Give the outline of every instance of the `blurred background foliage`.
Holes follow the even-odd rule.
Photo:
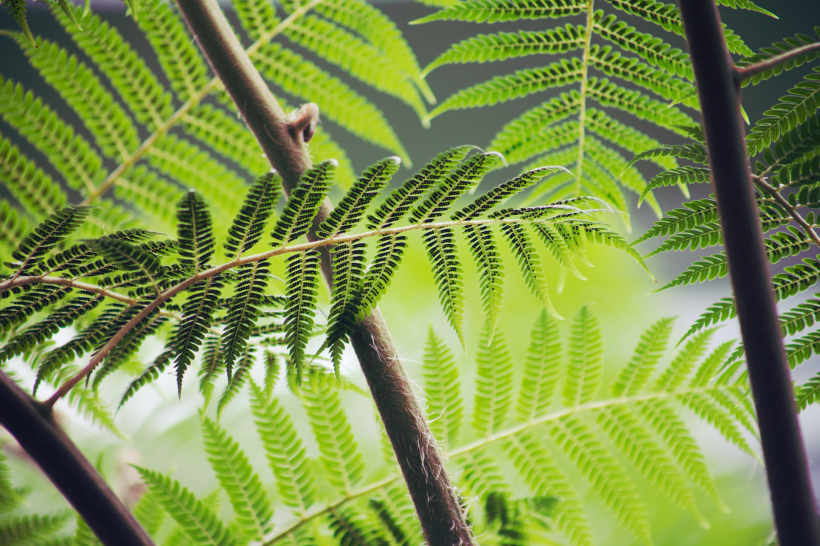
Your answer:
[[[138,494],[137,475],[128,462],[172,474],[201,498],[215,489],[217,484],[204,455],[198,413],[201,400],[194,381],[187,382],[178,401],[174,377],[167,373],[128,402],[115,417],[121,438],[95,428],[63,406],[60,414],[72,436],[92,462],[97,459],[117,491],[126,497]],[[729,291],[728,280],[647,295],[657,287],[630,258],[609,248],[592,247],[589,256],[595,267],[582,269],[586,282],[569,276],[561,293],[557,295],[558,271],[547,271],[555,307],[565,317],[572,317],[583,304],[594,303],[605,337],[605,358],[609,374],[627,362],[641,332],[659,317],[679,316],[672,338],[679,337],[705,306]],[[731,513],[722,513],[711,502],[698,498],[712,529],[702,529],[693,518],[661,499],[648,498],[655,543],[661,546],[742,546],[764,544],[771,535],[771,517],[761,464],[727,443],[704,425],[696,430]],[[462,373],[465,400],[473,400],[474,355],[463,351],[440,309],[430,267],[421,247],[412,245],[399,272],[380,305],[411,377],[423,387],[419,365],[430,324],[456,353]],[[480,111],[451,111],[433,120],[431,128],[423,129],[416,113],[397,100],[352,81],[351,85],[383,109],[415,164],[420,165],[443,149],[466,143],[485,146],[505,122],[545,99],[542,94]],[[755,13],[721,8],[722,18],[754,50],[801,31],[808,34],[820,23],[820,3],[815,0],[761,0],[757,3],[780,16],[777,21]],[[451,44],[475,34],[475,24],[447,22],[412,27],[406,23],[431,13],[433,8],[405,1],[381,2],[377,6],[397,23],[424,67]],[[513,270],[508,275],[501,325],[516,363],[523,362],[531,326],[541,310]],[[0,439],[10,459],[15,484],[32,490],[25,511],[44,512],[65,507],[65,501],[6,435]],[[526,59],[503,64],[452,66],[434,71],[427,79],[439,101],[470,84],[526,65]],[[349,390],[342,397],[366,460],[380,460],[379,431],[371,401]],[[252,427],[247,401],[238,399],[224,411],[220,424],[242,445],[256,468],[265,469],[264,454]],[[59,98],[29,66],[22,53],[7,37],[0,37],[2,74],[34,90],[51,104],[60,104]],[[753,122],[811,69],[803,67],[743,93],[743,106]],[[466,294],[465,331],[468,349],[475,346],[483,321],[477,279],[473,267],[465,267]],[[325,121],[325,127],[348,153],[357,171],[387,154]],[[147,343],[136,357],[140,362],[118,372],[106,382],[100,393],[114,408],[134,373],[159,352],[159,344]],[[614,546],[631,544],[633,539],[599,503],[593,502],[592,518],[599,543]],[[137,48],[148,44],[117,0],[91,4]],[[800,414],[817,490],[820,479],[820,406],[816,405]],[[29,8],[29,23],[34,34],[42,34],[72,49],[73,45],[47,10],[33,3]],[[647,263],[662,284],[692,261],[688,256],[678,263],[656,259]],[[624,234],[632,241],[656,218],[647,206],[637,210],[635,199],[631,200],[633,232]],[[306,415],[295,397],[281,384],[277,387],[297,427],[308,428]],[[347,350],[342,371],[358,385],[365,386],[352,350]],[[681,194],[675,187],[656,192],[664,211],[680,204]],[[514,168],[489,175],[478,192],[518,173]],[[493,31],[539,28],[539,21],[495,25]],[[718,340],[738,337],[734,321],[720,330]],[[0,9],[0,29],[15,29],[14,20]],[[659,494],[636,475],[643,495]],[[807,377],[816,373],[816,361],[800,368]],[[692,186],[693,197],[708,195],[708,188]],[[658,139],[670,140],[647,125],[641,128]],[[311,456],[317,451],[309,434],[304,436]],[[398,184],[413,172],[403,169],[394,178]],[[62,332],[54,339],[58,344],[70,338],[72,332]],[[651,165],[640,165],[648,179],[656,172]],[[37,157],[25,142],[16,142],[27,155]],[[614,216],[607,218],[622,230],[624,226]],[[629,23],[640,27],[642,22],[625,16]],[[1,121],[0,132],[14,135]],[[327,293],[319,304],[327,308]],[[33,372],[19,366],[20,375]]]

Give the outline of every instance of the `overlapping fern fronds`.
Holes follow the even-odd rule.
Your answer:
[[[122,404],[172,365],[181,394],[182,380],[202,348],[206,365],[200,375],[200,390],[208,403],[213,395],[213,384],[221,369],[228,375],[228,385],[217,404],[220,413],[244,385],[261,347],[269,359],[287,355],[288,372],[297,385],[306,369],[311,337],[326,332],[319,354],[327,347],[338,377],[343,349],[359,317],[379,302],[397,271],[413,232],[419,232],[428,252],[445,314],[463,342],[461,325],[465,297],[462,260],[457,249],[459,236],[480,241],[473,253],[482,279],[482,301],[489,321],[488,340],[499,318],[506,265],[500,258],[498,238],[504,239],[516,256],[521,274],[535,296],[557,316],[548,297],[541,240],[560,266],[577,272],[575,260],[584,260],[588,244],[603,244],[624,251],[643,265],[641,258],[615,231],[591,217],[598,202],[593,198],[575,198],[532,207],[502,208],[502,204],[541,179],[564,171],[557,167],[540,167],[506,182],[463,205],[459,199],[477,186],[490,168],[502,159],[497,152],[467,154],[473,147],[463,146],[443,153],[390,193],[377,208],[371,205],[384,192],[400,164],[398,157],[388,157],[365,170],[317,231],[318,240],[303,243],[318,208],[332,185],[338,163],[330,159],[307,171],[275,221],[272,212],[281,195],[279,175],[270,172],[255,179],[225,235],[218,233],[206,199],[192,189],[178,197],[176,240],[142,229],[121,230],[95,239],[73,239],[92,209],[86,205],[60,208],[20,241],[12,256],[13,274],[0,276],[0,295],[16,297],[0,310],[0,329],[10,337],[0,351],[0,363],[22,354],[37,368],[37,384],[63,381],[67,363],[90,354],[89,372],[95,368],[94,389],[109,375],[122,367],[148,337],[161,332],[165,323],[173,325],[161,355],[134,380],[122,398]],[[327,323],[316,328],[319,270],[319,251],[332,246],[334,280]],[[284,257],[286,287],[283,294],[270,294],[271,262]],[[78,334],[66,344],[49,352],[43,345],[62,327],[78,325]],[[214,260],[222,239],[228,260],[220,264]],[[370,231],[356,230],[363,223]]]
[[[811,66],[802,79],[752,126],[747,138],[748,153],[752,162],[759,214],[765,237],[765,250],[771,265],[782,261],[787,263],[772,279],[775,296],[780,302],[814,288],[820,279],[820,263],[817,258],[820,240],[816,231],[820,225],[815,209],[820,205],[820,109],[820,66]],[[644,257],[680,250],[717,247],[723,244],[715,198],[710,197],[684,203],[682,207],[670,211],[634,243],[663,239],[662,243]],[[787,309],[780,317],[784,336],[793,338],[785,343],[788,360],[793,368],[820,351],[818,331],[812,330],[819,307],[813,298]],[[699,258],[660,290],[714,280],[728,276],[727,255],[721,251]],[[663,146],[638,154],[632,161],[661,157],[674,157],[697,164],[708,164],[702,134],[694,131],[692,144]],[[683,166],[660,174],[650,182],[646,192],[675,182],[708,182],[711,174],[708,166]],[[733,298],[724,298],[707,309],[688,330],[686,337],[694,335],[708,327],[734,317],[736,313]],[[779,53],[820,41],[820,27],[815,27],[816,36],[799,35],[784,40],[738,63],[741,67],[759,62]],[[743,85],[755,85],[782,72],[807,64],[817,64],[818,54],[810,51],[745,81]],[[797,389],[796,394],[799,410],[820,400],[819,374]],[[743,356],[740,348],[734,354],[735,359]]]
[[[447,6],[415,22],[456,21],[490,23],[537,19],[587,18],[584,24],[558,22],[543,30],[481,34],[455,44],[426,67],[425,74],[445,64],[496,62],[528,56],[563,55],[563,59],[541,64],[483,82],[455,93],[430,112],[431,119],[451,110],[488,106],[538,93],[553,95],[511,121],[497,133],[489,148],[503,153],[510,163],[526,163],[525,170],[544,164],[565,166],[573,172],[550,179],[532,194],[534,198],[546,194],[555,200],[580,195],[594,195],[625,211],[627,205],[624,189],[644,196],[647,182],[639,171],[626,162],[625,155],[634,155],[660,146],[657,140],[606,112],[611,109],[634,116],[670,132],[684,135],[696,122],[693,114],[698,108],[688,54],[668,44],[663,36],[641,32],[628,24],[629,17],[639,18],[672,35],[683,36],[683,26],[676,6],[653,0],[468,0]],[[731,51],[745,56],[752,53],[736,34],[723,29]],[[677,167],[676,157],[655,155],[651,159],[665,170]],[[751,2],[736,3],[731,6],[765,12]],[[648,202],[660,216],[658,204],[650,193]],[[576,87],[559,94],[558,89]],[[683,182],[669,179],[671,184]]]
[[[5,6],[19,17],[24,32],[2,30],[5,47],[20,46],[34,69],[52,86],[83,125],[75,127],[56,113],[65,106],[46,104],[21,84],[0,76],[0,117],[44,157],[26,158],[12,143],[17,135],[0,135],[0,180],[22,208],[13,217],[3,214],[9,228],[0,239],[0,253],[8,255],[15,246],[13,225],[26,220],[35,224],[69,202],[65,185],[80,192],[84,204],[99,205],[83,228],[84,237],[92,237],[129,227],[136,218],[149,217],[165,230],[176,229],[175,212],[167,196],[193,187],[218,209],[215,228],[227,228],[220,218],[232,218],[240,208],[245,176],[236,172],[236,166],[258,174],[269,166],[253,135],[237,117],[173,5],[159,0],[137,0],[129,3],[137,24],[153,49],[170,89],[118,29],[90,10],[78,10],[67,0],[49,3],[50,9],[84,55],[82,59],[51,40],[33,37],[24,22],[25,2],[8,1]],[[323,116],[367,141],[399,155],[408,166],[411,160],[381,110],[348,84],[279,42],[283,38],[307,49],[370,86],[400,98],[426,119],[425,100],[434,100],[412,52],[398,28],[377,9],[363,0],[337,0],[285,3],[282,17],[268,0],[240,1],[234,6],[252,43],[246,50],[277,92],[288,94],[297,100],[317,102]],[[338,160],[337,181],[345,189],[356,179],[346,153],[320,128],[309,145],[314,161]],[[39,161],[52,163],[59,176],[55,180],[36,166]],[[134,210],[120,209],[110,197],[128,200]],[[186,135],[171,134],[176,126]]]
[[[461,374],[451,351],[431,328],[423,356],[424,383],[434,430],[469,508],[474,530],[488,543],[525,545],[556,542],[584,546],[602,543],[592,528],[589,510],[601,500],[638,544],[651,544],[653,532],[635,478],[644,479],[670,502],[708,526],[700,509],[707,502],[726,510],[703,455],[686,423],[691,412],[710,424],[739,449],[754,454],[754,440],[744,428],[754,418],[744,403],[746,383],[733,372],[721,371],[733,352],[731,341],[709,348],[713,329],[698,335],[668,359],[673,319],[663,319],[648,328],[637,343],[632,358],[611,383],[602,381],[606,357],[593,307],[585,305],[565,329],[544,310],[535,322],[526,355],[509,349],[500,330],[490,342],[486,326],[475,351],[477,377],[472,416],[466,416]],[[326,544],[409,544],[420,534],[407,491],[394,460],[366,461],[348,414],[342,408],[343,390],[328,369],[310,368],[297,393],[311,424],[310,431],[295,428],[293,413],[275,386],[283,374],[266,375],[265,386],[250,380],[250,408],[269,468],[253,468],[241,445],[223,426],[204,415],[200,419],[206,456],[230,505],[229,519],[221,519],[208,498],[198,499],[178,481],[154,470],[139,469],[148,489],[134,511],[157,541],[175,540],[220,544],[309,544],[320,536]],[[319,453],[309,457],[305,444],[314,441]],[[164,518],[176,522],[174,529],[156,524]],[[568,478],[577,472],[585,479],[578,484]],[[5,490],[0,460],[0,499]],[[274,505],[278,522],[272,529]],[[580,366],[582,359],[594,372]]]

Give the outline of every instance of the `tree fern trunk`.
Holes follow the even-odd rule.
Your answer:
[[[108,546],[153,546],[153,542],[131,513],[120,501],[97,471],[55,422],[50,408],[34,400],[25,392],[4,372],[0,371],[0,422],[17,440],[25,451],[39,466],[81,516],[101,542]]]
[[[732,283],[756,409],[779,543],[783,546],[820,545],[820,528],[805,451],[797,418],[792,385],[784,350],[754,193],[739,107],[739,78],[725,44],[718,12],[713,0],[680,0],[680,7],[697,83],[705,132]]]
[[[473,541],[456,493],[446,473],[443,460],[425,417],[424,410],[418,403],[386,324],[380,312],[376,309],[358,324],[351,335],[351,340],[413,499],[427,543],[431,546],[471,545]],[[297,184],[303,172],[311,165],[304,144],[304,123],[289,121],[239,43],[215,0],[177,0],[181,11],[209,61],[272,164],[281,174],[286,191],[290,192]],[[322,271],[328,285],[332,284],[332,269],[328,247],[322,247]],[[314,228],[328,216],[332,208],[330,201],[325,199],[314,221]],[[308,238],[316,240],[312,229]]]

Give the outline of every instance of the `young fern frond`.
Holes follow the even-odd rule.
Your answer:
[[[272,244],[284,244],[292,241],[307,233],[314,216],[330,188],[334,171],[338,163],[333,160],[329,160],[306,172],[299,184],[293,191],[280,217],[274,226],[272,232]]]
[[[500,331],[489,341],[489,327],[485,325],[479,339],[479,348],[476,354],[477,371],[476,388],[472,426],[473,431],[480,437],[485,437],[501,429],[507,421],[510,408],[512,404],[514,391],[514,365],[503,335]]]

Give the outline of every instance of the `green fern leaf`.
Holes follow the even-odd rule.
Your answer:
[[[529,290],[546,308],[548,312],[558,319],[562,318],[553,307],[549,297],[547,282],[540,259],[525,226],[517,223],[506,223],[501,226],[501,230],[516,258],[520,269]]]
[[[259,40],[265,33],[274,28],[280,23],[280,19],[276,15],[276,10],[273,4],[264,0],[249,0],[247,1],[233,1],[231,5],[239,19],[242,26],[252,40]]]
[[[603,378],[603,339],[598,319],[589,305],[585,305],[578,312],[573,320],[568,349],[569,357],[562,394],[562,399],[564,406],[569,408],[592,401],[600,388]]]
[[[106,236],[93,240],[87,240],[86,244],[96,253],[120,270],[137,274],[148,278],[153,285],[157,286],[157,280],[161,266],[158,258],[145,250],[121,240]]]
[[[809,405],[820,401],[820,372],[812,378],[812,379],[800,386],[796,393],[796,403],[799,411],[805,410]]]
[[[515,195],[536,184],[545,177],[560,171],[564,171],[563,167],[546,166],[527,171],[518,177],[503,183],[483,194],[469,204],[451,216],[451,220],[472,220],[501,204]]]
[[[136,380],[131,382],[125,392],[122,396],[117,409],[118,410],[140,390],[144,386],[157,380],[164,371],[170,362],[173,354],[171,350],[166,350],[155,359],[152,364],[145,369]]]
[[[281,177],[271,172],[256,178],[247,194],[243,205],[230,228],[224,245],[228,253],[228,258],[237,258],[250,249],[261,239],[268,220],[281,194]]]
[[[311,51],[328,62],[338,66],[352,76],[382,92],[396,97],[414,109],[421,119],[425,119],[427,112],[421,97],[411,78],[377,48],[364,40],[326,20],[312,15],[306,15],[292,23],[284,31],[284,35],[297,44]]]
[[[336,160],[328,160],[311,169],[304,173],[298,185],[293,191],[281,215],[278,219],[272,231],[272,246],[282,245],[295,240],[308,232],[311,223],[331,186],[334,172],[337,165]]]
[[[303,517],[314,501],[316,494],[315,478],[305,449],[289,416],[281,406],[276,398],[266,397],[259,387],[251,380],[251,406],[258,434],[262,442],[269,465],[276,479],[276,486],[283,503],[294,510]]]
[[[603,169],[608,177],[626,188],[638,193],[644,191],[648,184],[637,169],[628,167],[628,163],[622,155],[611,147],[604,144],[592,136],[587,136],[584,142],[585,160],[592,160]],[[650,199],[649,203],[659,218],[662,214],[659,206],[654,199]]]
[[[794,340],[785,346],[789,366],[793,368],[807,360],[814,354],[820,354],[820,332],[810,332],[810,333]]]
[[[452,353],[439,337],[435,333],[431,326],[428,331],[428,335],[423,358],[423,373],[430,417],[430,427],[436,438],[445,450],[458,444],[463,424],[464,408],[459,371]]]
[[[367,228],[371,230],[386,229],[404,217],[412,205],[432,188],[439,186],[442,182],[457,166],[471,150],[473,146],[458,146],[440,154],[426,165],[415,175],[406,181],[389,195],[387,199],[368,218]]]
[[[684,202],[682,208],[672,210],[667,212],[665,217],[660,219],[638,239],[632,244],[635,245],[653,238],[672,235],[689,230],[702,225],[716,223],[718,219],[717,205],[714,197]]]
[[[147,469],[136,467],[149,489],[157,498],[160,504],[184,531],[188,538],[196,545],[233,546],[237,544],[236,540],[223,525],[215,514],[201,501],[197,500],[190,491],[171,478]]]
[[[159,502],[156,495],[149,491],[147,491],[142,494],[133,508],[133,513],[137,520],[150,536],[156,536],[165,519],[166,515]]]
[[[331,355],[336,375],[340,379],[340,367],[343,349],[349,335],[356,323],[362,279],[365,266],[365,253],[366,243],[359,241],[337,245],[332,250],[333,284],[331,296],[331,310],[328,316],[328,331],[325,343],[331,350]]]
[[[425,68],[424,75],[428,74],[438,67],[447,64],[480,63],[506,60],[536,54],[559,54],[581,48],[584,44],[585,30],[583,26],[568,25],[543,31],[526,31],[492,34],[482,34],[453,45]]]
[[[485,502],[491,493],[499,493],[510,496],[511,490],[510,486],[504,478],[500,468],[498,459],[483,451],[479,451],[460,456],[459,461],[463,467],[463,471],[459,477],[459,481],[464,487],[465,496],[477,499],[481,502]]]
[[[75,411],[93,424],[118,436],[123,437],[115,426],[113,417],[93,389],[75,388],[70,391],[67,396],[69,404],[73,407]],[[54,377],[54,381],[50,381],[51,385],[55,387],[67,380],[81,370],[74,366],[69,366],[60,370],[60,374]]]
[[[459,91],[444,101],[429,114],[428,119],[432,119],[444,112],[451,110],[489,106],[502,102],[525,97],[533,93],[567,85],[579,81],[582,76],[582,63],[576,58],[569,60],[561,60],[544,67],[519,70],[511,75],[499,76],[480,84]]]
[[[61,2],[59,11],[52,3],[51,10],[74,41],[94,62],[111,83],[139,123],[148,124],[149,130],[154,130],[173,114],[172,97],[141,58],[116,28],[103,21],[94,13],[84,10],[80,17],[85,30],[80,29],[75,18],[75,11],[64,9]]]
[[[235,514],[234,527],[244,537],[253,540],[264,540],[265,533],[269,530],[273,511],[259,476],[255,473],[247,457],[236,442],[231,438],[214,421],[202,416],[202,431],[205,448],[210,463],[223,490],[227,493]]]
[[[84,206],[68,206],[53,213],[41,223],[19,243],[16,249],[11,256],[15,261],[14,265],[18,275],[25,274],[32,270],[39,261],[49,252],[80,226],[90,212],[90,207]]]
[[[367,168],[326,219],[317,229],[317,236],[321,238],[331,238],[349,231],[359,223],[366,212],[369,205],[387,185],[392,177],[398,169],[400,162],[399,157],[391,157],[380,161]]]
[[[506,422],[513,399],[514,389],[514,364],[502,332],[497,332],[490,342],[488,326],[484,325],[479,338],[479,345],[476,355],[477,370],[476,383],[476,391],[472,423],[472,427],[477,437],[485,437],[501,429]]]
[[[132,205],[156,223],[152,222],[151,226],[157,226],[158,231],[172,232],[176,230],[176,216],[177,212],[175,203],[179,201],[180,188],[144,166],[140,165],[134,169],[128,171],[118,179],[114,191],[117,198]]]
[[[585,125],[586,129],[604,139],[634,154],[639,155],[657,147],[661,146],[660,142],[646,135],[642,132],[609,116],[604,112],[587,106],[585,117]],[[665,156],[659,155],[649,158],[663,169],[672,169],[678,166],[675,160]],[[631,167],[635,159],[627,164]]]
[[[675,145],[665,145],[650,149],[636,155],[629,163],[630,166],[639,161],[651,159],[654,160],[661,157],[673,157],[690,160],[702,164],[708,164],[708,158],[706,149],[702,144],[694,143],[695,144]],[[675,168],[669,168],[670,171]]]
[[[500,319],[503,296],[504,270],[500,253],[493,236],[492,227],[485,225],[478,226],[465,226],[464,231],[479,273],[482,304],[487,321],[489,332],[488,336],[491,341]]]
[[[773,142],[777,141],[781,135],[805,122],[807,118],[816,112],[820,98],[820,68],[815,67],[812,73],[805,76],[803,80],[790,90],[786,96],[780,98],[779,103],[764,113],[764,117],[755,124],[747,138],[747,146],[750,155],[755,155],[761,152]]]
[[[8,253],[11,253],[11,249],[18,246],[23,240],[26,234],[30,231],[26,217],[22,215],[19,209],[10,205],[5,199],[0,198],[0,239],[7,248]]]
[[[15,35],[16,40],[29,59],[30,63],[79,116],[94,138],[105,156],[123,161],[139,146],[140,140],[133,121],[111,94],[105,88],[90,67],[80,61],[56,43],[43,39],[39,48],[31,46],[21,35]]]
[[[353,507],[341,507],[331,511],[328,517],[328,522],[331,533],[338,544],[343,544],[347,546],[386,546],[390,544],[374,524],[363,517],[360,511]]]
[[[412,220],[420,224],[432,222],[446,213],[455,201],[469,191],[473,190],[480,182],[486,173],[496,167],[499,162],[503,162],[503,157],[496,151],[474,155],[457,168],[434,189],[421,204],[416,207],[412,214]]]
[[[630,361],[622,370],[616,382],[612,387],[612,394],[616,396],[631,396],[641,393],[644,389],[662,357],[665,353],[675,318],[665,318],[659,320],[643,333]]]
[[[400,263],[407,245],[407,237],[400,234],[392,234],[379,237],[376,247],[376,254],[361,281],[361,289],[360,302],[357,314],[360,319],[368,315],[371,309],[375,307],[389,285]]]
[[[42,219],[65,207],[67,203],[67,195],[51,177],[38,167],[12,143],[0,134],[0,178],[4,186],[28,213],[38,219]]]
[[[729,7],[733,9],[737,8],[747,10],[754,11],[772,17],[777,18],[774,14],[756,5],[750,0],[717,0],[718,4]]]
[[[87,141],[79,135],[54,112],[31,92],[26,92],[22,86],[10,80],[4,81],[0,76],[0,114],[9,125],[15,128],[36,148],[42,152],[73,189],[92,193],[105,175],[101,158]]]
[[[756,459],[758,457],[752,448],[751,448],[739,429],[731,412],[726,411],[710,397],[702,393],[691,393],[678,397],[684,405],[688,407],[704,420],[708,422],[722,434],[727,441],[734,444],[740,449]]]
[[[185,132],[236,163],[249,172],[263,172],[271,168],[258,142],[242,120],[222,109],[209,104],[201,104],[183,115],[183,128]]]
[[[560,338],[557,326],[545,309],[535,321],[531,334],[531,339],[524,365],[520,391],[517,399],[516,410],[518,420],[527,421],[543,416],[553,404],[555,399],[562,373],[562,351]],[[545,492],[536,492],[540,495]]]
[[[668,238],[663,244],[645,256],[647,258],[659,254],[671,251],[696,250],[699,248],[706,248],[722,244],[723,240],[722,232],[719,222],[709,222],[681,232]]]
[[[489,23],[512,21],[524,19],[557,18],[581,14],[588,5],[580,0],[469,0],[448,7],[424,18],[416,20],[411,24],[419,24],[434,21],[443,21],[450,20]]]
[[[309,387],[301,389],[304,406],[319,448],[320,459],[327,473],[327,478],[331,485],[341,493],[350,494],[355,486],[364,477],[365,461],[360,452],[342,407],[338,391],[324,375],[311,374]]]
[[[189,34],[182,20],[172,9],[170,5],[159,0],[128,0],[135,4],[143,16],[137,20],[138,25],[145,33],[153,49],[156,53],[162,68],[178,98],[184,102],[197,96],[209,81],[207,65],[202,55]]]
[[[693,493],[689,487],[685,476],[666,452],[640,423],[637,417],[626,407],[614,406],[601,411],[598,416],[598,423],[617,447],[638,469],[646,477],[667,495],[671,500],[694,516],[704,528],[710,526],[698,509]]]
[[[130,359],[139,348],[148,336],[153,335],[168,319],[158,316],[158,311],[155,310],[135,327],[109,352],[96,372],[92,386],[94,391],[97,392],[100,384],[106,377],[118,369]]]
[[[456,247],[454,231],[450,228],[427,229],[423,236],[428,253],[428,257],[433,268],[433,276],[439,288],[439,298],[446,317],[458,335],[462,345],[464,347],[463,326],[464,295],[462,270]]]
[[[36,514],[16,517],[0,523],[0,539],[4,545],[12,546],[39,543],[64,527],[66,522],[70,517],[69,511],[62,514],[52,515],[40,515]]]
[[[221,335],[209,335],[203,342],[202,360],[199,372],[199,390],[203,397],[204,401],[203,412],[207,408],[213,395],[214,383],[218,374],[222,371],[223,365],[223,361],[221,349],[222,341]]]
[[[770,47],[762,48],[760,53],[748,57],[740,60],[737,64],[738,68],[743,68],[749,65],[760,63],[770,58],[816,42],[816,40],[803,34],[798,34],[795,36],[786,38],[781,42],[776,42]],[[762,81],[797,67],[802,66],[805,62],[815,60],[818,55],[816,51],[810,51],[793,57],[784,63],[779,63],[775,66],[756,75],[752,78],[743,81],[741,86],[756,85]],[[815,33],[820,35],[815,26]]]
[[[222,356],[229,380],[234,362],[244,352],[252,330],[260,313],[260,309],[269,278],[269,260],[262,260],[242,265],[236,269],[237,282],[234,294],[228,302],[228,310],[225,321],[226,325],[223,335],[222,344]]]
[[[711,169],[702,167],[685,166],[663,172],[652,179],[646,186],[641,194],[640,201],[642,201],[651,191],[660,187],[682,184],[707,183],[711,182]]]
[[[288,93],[306,100],[316,102],[325,116],[361,138],[376,145],[396,153],[407,166],[412,165],[409,156],[382,113],[377,107],[338,78],[332,76],[298,54],[278,44],[270,44],[261,47],[250,57],[260,72]]]
[[[781,137],[772,147],[765,149],[763,157],[768,165],[765,169],[758,168],[759,175],[765,175],[779,167],[814,158],[815,150],[820,144],[820,111],[815,111],[814,116],[809,116],[803,124],[799,125]]]
[[[653,391],[660,391],[671,392],[678,389],[684,384],[696,365],[696,361],[700,359],[704,354],[715,332],[714,328],[701,333],[687,343],[661,375],[656,381],[653,387]]]
[[[820,316],[820,300],[812,298],[802,303],[779,315],[783,336],[796,334],[813,325]],[[814,297],[820,297],[820,294],[815,292]]]
[[[290,365],[295,368],[297,381],[301,382],[301,374],[305,356],[305,348],[310,335],[313,328],[318,287],[319,262],[320,258],[318,251],[309,251],[291,254],[287,259],[287,288],[288,302],[285,312],[285,336],[290,354]]]
[[[648,545],[652,543],[646,509],[635,486],[618,462],[609,452],[601,441],[591,432],[590,428],[574,417],[570,417],[558,420],[550,431],[553,440],[560,447],[592,485],[610,509],[624,525],[634,533],[641,543]]]

